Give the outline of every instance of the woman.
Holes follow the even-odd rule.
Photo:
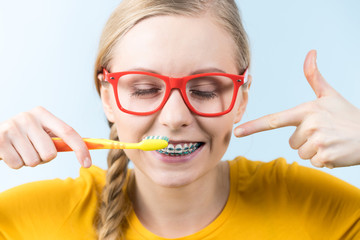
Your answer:
[[[231,1],[141,1],[129,0],[122,2],[112,15],[104,29],[95,66],[95,80],[111,130],[111,139],[135,143],[150,135],[161,135],[169,137],[169,143],[180,148],[177,156],[169,150],[146,152],[138,150],[111,150],[108,157],[109,167],[107,173],[98,168],[81,169],[80,177],[76,179],[46,181],[24,185],[2,193],[0,197],[0,236],[5,239],[141,239],[325,239],[353,239],[360,236],[360,190],[322,173],[293,164],[288,166],[282,158],[269,163],[252,162],[240,157],[230,162],[221,161],[230,140],[233,124],[239,122],[246,108],[251,77],[246,78],[250,57],[246,34],[242,26],[235,3]],[[355,129],[359,128],[360,111],[351,105],[326,83],[318,71],[315,62],[315,52],[311,51],[305,60],[304,72],[318,99],[282,113],[275,114],[243,124],[235,130],[235,136],[244,136],[260,131],[291,125],[298,126],[289,144],[299,151],[300,156],[311,160],[314,166],[338,167],[359,164],[356,152],[358,138]],[[50,137],[55,136],[63,138],[74,151],[84,167],[91,167],[90,155],[79,135],[70,127],[43,108],[36,108],[2,124],[0,156],[9,167],[35,166],[53,159],[57,154]],[[128,172],[127,165],[130,158],[135,168]],[[193,152],[184,151],[185,146],[195,145]],[[166,82],[179,83],[170,89]],[[337,132],[346,133],[343,139]]]

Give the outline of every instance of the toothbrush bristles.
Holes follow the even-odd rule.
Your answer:
[[[165,136],[148,136],[144,138],[144,140],[151,139],[157,139],[164,140],[168,142],[169,142],[169,138]]]
[[[152,151],[162,149],[168,146],[169,140],[169,138],[168,137],[160,136],[148,136],[143,139],[140,144],[140,148],[139,149],[146,151]]]

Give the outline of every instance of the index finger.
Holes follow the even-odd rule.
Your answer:
[[[280,112],[267,115],[254,120],[249,121],[240,125],[235,128],[234,133],[236,137],[242,137],[250,135],[256,133],[284,127],[291,126],[296,126],[300,125],[306,114],[306,111],[303,105],[299,105],[299,106]]]
[[[91,167],[91,160],[90,153],[86,145],[79,134],[72,128],[64,122],[53,115],[45,109],[40,109],[41,113],[45,117],[41,119],[41,125],[46,128],[59,137],[63,139],[70,148],[74,151],[77,158],[82,166],[87,167]]]

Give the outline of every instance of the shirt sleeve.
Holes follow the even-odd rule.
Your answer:
[[[310,168],[299,166],[296,162],[288,166],[285,179],[287,184],[289,194],[292,207],[297,209],[298,216],[304,228],[308,230],[310,236],[322,236],[317,239],[360,239],[360,189],[333,176],[322,171]]]

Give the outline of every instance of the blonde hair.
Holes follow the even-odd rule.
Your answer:
[[[94,80],[98,92],[100,95],[100,83],[98,79],[98,74],[102,72],[102,67],[110,70],[113,51],[118,41],[136,24],[140,21],[153,16],[168,15],[178,15],[195,17],[207,13],[214,17],[218,24],[230,33],[234,40],[236,46],[235,51],[235,59],[240,74],[250,65],[250,51],[247,36],[242,24],[237,6],[234,0],[130,0],[123,0],[117,8],[113,12],[105,26],[100,40],[98,54],[95,65]],[[127,226],[127,217],[132,208],[131,201],[129,200],[125,191],[127,172],[128,159],[122,150],[110,150],[108,157],[108,169],[106,179],[106,184],[103,190],[98,219],[96,224],[99,237],[102,240],[109,240],[122,239]],[[114,140],[118,140],[116,126],[109,122],[111,130],[110,138]]]

